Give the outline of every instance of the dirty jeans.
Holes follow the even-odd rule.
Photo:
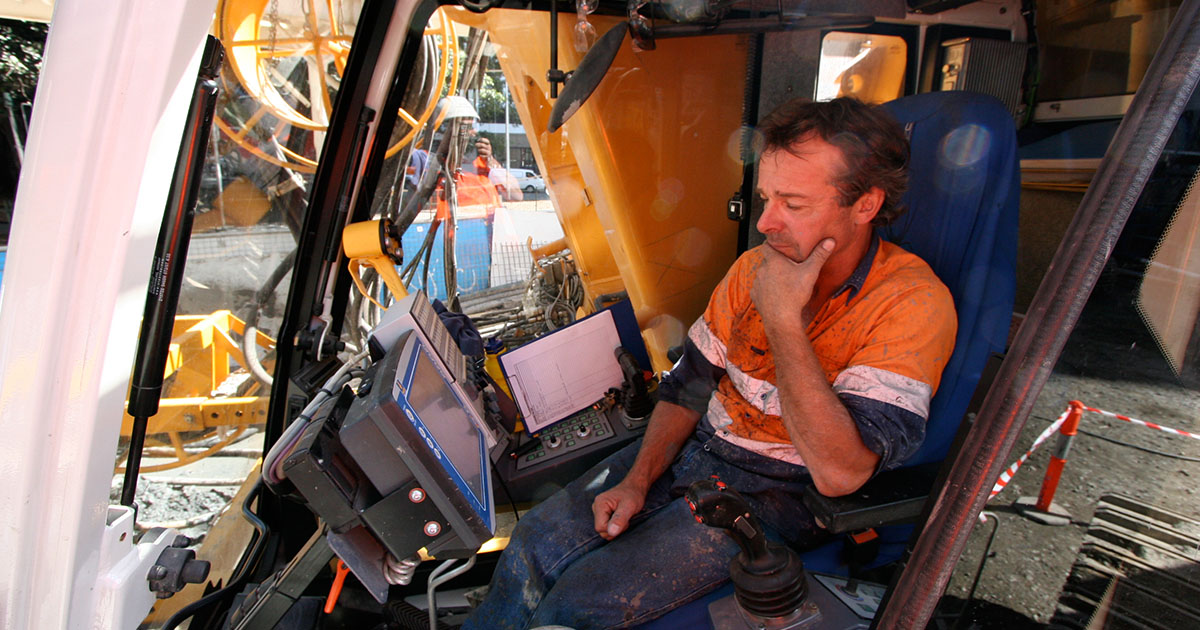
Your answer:
[[[609,543],[596,534],[591,506],[595,496],[620,482],[635,460],[640,440],[611,456],[521,517],[511,540],[498,562],[486,599],[462,626],[464,630],[521,629],[557,624],[577,629],[624,628],[648,621],[717,588],[729,579],[729,563],[739,549],[727,532],[697,523],[682,496],[691,483],[716,476],[745,497],[771,539],[800,547],[811,547],[826,540],[801,502],[802,491],[812,483],[806,469],[750,452],[699,431],[686,443],[668,471],[652,485],[642,511],[631,520],[629,529]]]

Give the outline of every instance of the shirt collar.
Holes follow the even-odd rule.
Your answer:
[[[867,251],[854,271],[840,288],[832,295],[830,299],[834,299],[843,293],[848,292],[848,301],[854,298],[858,292],[862,289],[879,248],[880,237],[873,234],[871,242]]]

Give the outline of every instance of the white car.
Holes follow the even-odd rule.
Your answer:
[[[527,169],[512,169],[512,174],[518,183],[518,187],[526,193],[541,192],[545,192],[545,181],[537,172]]]

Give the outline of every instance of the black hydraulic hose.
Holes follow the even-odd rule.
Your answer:
[[[415,269],[423,258],[428,259],[428,253],[432,251],[432,245],[441,223],[441,219],[435,217],[429,226],[428,231],[421,244],[416,251],[412,253],[412,257],[402,271],[401,275],[406,287],[411,285],[416,273]]]
[[[1131,443],[1080,428],[1076,430],[1080,434],[1095,438],[1120,446],[1131,448],[1154,455],[1168,458],[1191,462],[1200,462],[1200,457],[1194,457],[1181,454],[1177,454],[1150,448]]]
[[[985,511],[981,513],[981,518],[991,518],[993,526],[984,548],[971,586],[965,598],[964,606],[957,617],[951,630],[958,630],[966,619],[966,615],[969,611],[986,565],[990,557],[993,544],[998,532],[1000,522],[997,516],[991,512]]]
[[[167,204],[154,255],[128,404],[128,413],[134,418],[123,482],[121,504],[128,506],[133,505],[148,419],[158,412],[166,362],[170,344],[194,215],[195,206],[218,90],[216,80],[224,56],[220,41],[210,35],[206,43],[170,188]]]
[[[252,573],[269,533],[269,528],[249,507],[255,498],[261,493],[263,482],[260,475],[254,486],[246,496],[242,506],[243,516],[252,524],[256,531],[249,550],[242,558],[234,571],[234,575],[226,585],[179,610],[166,621],[160,630],[174,630],[179,624],[203,610],[237,593],[244,585]]]
[[[247,368],[256,380],[269,388],[273,383],[273,376],[263,367],[261,359],[258,355],[257,343],[258,321],[262,310],[272,298],[280,282],[293,268],[297,249],[293,249],[276,267],[260,289],[256,292],[254,301],[251,305],[244,320],[244,327],[241,345]]]

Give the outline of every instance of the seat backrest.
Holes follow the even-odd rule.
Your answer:
[[[931,405],[924,445],[906,464],[920,464],[944,459],[989,356],[1005,349],[1014,302],[1020,176],[1014,121],[1001,102],[987,95],[961,91],[947,91],[905,97],[885,104],[885,108],[903,125],[911,143],[909,188],[902,200],[909,210],[891,225],[880,230],[882,236],[923,258],[953,294],[958,320],[956,345]]]

